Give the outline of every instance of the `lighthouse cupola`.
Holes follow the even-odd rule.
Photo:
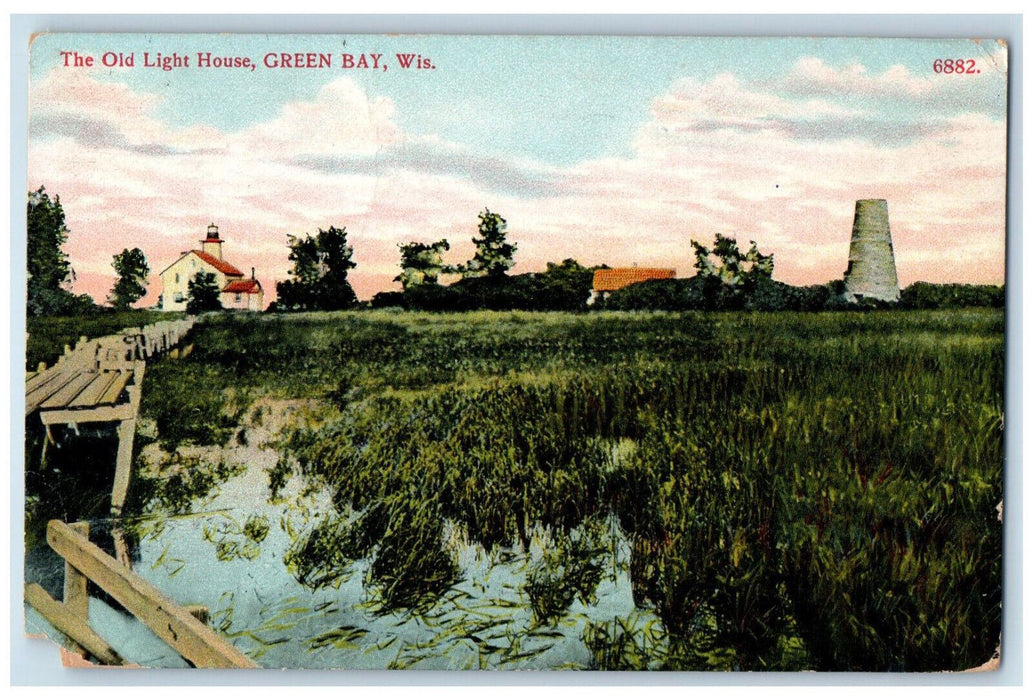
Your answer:
[[[202,251],[222,261],[222,241],[219,236],[218,226],[211,222],[207,230],[206,238],[201,241],[202,245]]]

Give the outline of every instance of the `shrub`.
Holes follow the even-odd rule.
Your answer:
[[[959,284],[934,284],[923,282],[916,282],[901,291],[900,307],[911,309],[936,309],[974,307],[989,307],[1002,308],[1005,303],[1005,290],[1003,286]]]

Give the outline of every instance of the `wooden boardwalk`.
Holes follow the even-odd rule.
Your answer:
[[[112,558],[89,541],[86,523],[68,524],[54,520],[47,525],[47,542],[65,561],[64,601],[56,601],[36,583],[25,586],[25,600],[69,639],[71,649],[107,665],[124,665],[124,659],[89,626],[87,578],[110,595],[194,667],[231,668],[254,668],[258,665],[206,625],[207,610],[181,607],[132,571],[125,539],[116,521],[111,530],[118,559]],[[133,445],[146,362],[163,354],[178,355],[182,341],[193,326],[193,319],[177,321],[164,321],[141,328],[127,328],[116,334],[92,340],[83,337],[50,368],[43,365],[26,375],[25,417],[38,415],[46,431],[41,458],[45,462],[48,442],[52,443],[51,425],[66,424],[77,430],[80,423],[117,422],[118,446],[112,495],[112,514],[120,515],[130,482]]]
[[[53,366],[48,368],[44,365],[26,375],[25,416],[38,415],[47,432],[41,457],[45,462],[48,443],[52,443],[51,425],[66,424],[77,430],[81,423],[117,422],[119,443],[112,497],[112,510],[119,514],[128,490],[133,443],[144,375],[147,360],[172,352],[182,341],[193,325],[193,318],[174,321],[163,321],[140,328],[127,328],[116,334],[92,340],[82,337],[73,349],[65,345],[65,352]]]

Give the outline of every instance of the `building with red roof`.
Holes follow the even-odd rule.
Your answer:
[[[217,285],[220,289],[222,306],[227,309],[262,311],[264,301],[264,293],[252,267],[250,278],[245,278],[244,273],[223,258],[222,251],[223,240],[219,236],[218,227],[213,223],[208,227],[206,238],[201,241],[201,248],[184,251],[179,258],[160,273],[163,287],[160,304],[162,311],[185,311],[188,298],[188,284],[199,272],[207,272],[215,275]]]
[[[617,268],[599,269],[594,272],[592,294],[589,304],[613,292],[633,284],[651,280],[670,279],[675,278],[675,270],[667,268],[645,268],[634,267],[630,268]]]

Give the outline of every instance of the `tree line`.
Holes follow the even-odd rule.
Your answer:
[[[460,265],[447,264],[443,254],[451,249],[448,240],[443,239],[429,244],[415,241],[399,245],[401,273],[392,280],[402,284],[402,292],[377,294],[371,303],[373,307],[396,305],[423,308],[425,298],[435,294],[427,290],[441,290],[440,280],[443,275],[461,275],[463,280],[486,279],[494,286],[500,285],[513,265],[517,246],[507,240],[507,226],[504,217],[486,208],[479,216],[478,235],[472,239],[476,249],[470,261]],[[288,236],[289,258],[292,262],[289,280],[277,283],[277,301],[270,307],[271,311],[339,310],[358,307],[359,302],[347,278],[348,272],[357,266],[352,259],[353,249],[347,244],[347,229],[333,226],[314,235]],[[449,285],[457,291],[464,287]]]
[[[894,304],[869,300],[858,303],[845,301],[843,280],[799,287],[773,280],[774,256],[760,252],[754,240],[744,253],[734,238],[717,233],[711,246],[692,241],[696,274],[689,278],[645,281],[620,289],[595,303],[591,308],[623,310],[803,310],[807,311],[868,308],[944,308],[1004,305],[1004,288],[991,285],[934,284],[918,282],[902,290],[900,301]],[[518,246],[508,239],[507,219],[487,208],[480,212],[472,259],[456,266],[443,260],[451,245],[446,238],[430,243],[414,241],[398,245],[401,291],[379,292],[365,306],[433,311],[499,310],[576,311],[588,310],[595,271],[608,266],[585,267],[573,259],[547,263],[545,271],[510,276]],[[76,275],[63,248],[69,236],[60,196],[51,198],[43,186],[27,195],[27,313],[31,316],[77,315],[102,311],[90,296],[70,291]],[[288,235],[289,280],[276,283],[277,299],[267,310],[277,312],[341,310],[362,307],[347,277],[356,266],[346,228],[332,225],[316,234]],[[125,249],[112,257],[116,280],[107,299],[109,309],[128,310],[145,295],[150,268],[141,248]],[[216,275],[201,271],[188,281],[187,313],[222,309]],[[445,275],[460,277],[450,285],[441,284]]]

